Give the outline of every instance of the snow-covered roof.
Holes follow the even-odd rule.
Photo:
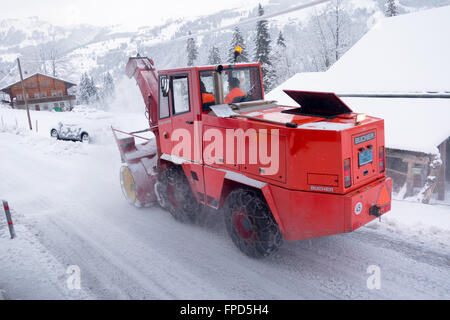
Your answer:
[[[326,72],[326,76],[296,75],[295,77],[300,78],[307,77],[301,81],[307,86],[304,90],[316,90],[333,91],[339,93],[357,93],[392,92],[396,93],[415,92],[433,92],[450,93],[450,40],[448,42],[450,26],[450,5],[419,12],[383,19],[377,24],[364,36]]]
[[[438,146],[450,136],[450,99],[429,99],[375,98],[344,98],[341,99],[355,112],[362,113],[385,119],[385,140],[387,148],[420,152],[431,154],[438,154]]]
[[[339,60],[328,70],[330,81],[339,83],[338,91],[387,92],[450,92],[450,41],[448,41],[450,28],[450,5],[420,12],[383,19],[376,25],[353,47]]]
[[[297,90],[331,92],[340,94],[419,93],[436,92],[446,95],[450,94],[450,42],[446,41],[450,27],[450,6],[384,19],[373,28],[326,72],[296,74],[266,95],[267,100],[277,100],[280,104],[297,105],[283,90]],[[343,99],[353,111],[364,113],[385,119],[386,131],[386,144],[388,148],[416,151],[428,153],[437,153],[437,147],[450,136],[450,99],[384,98],[344,98]]]
[[[55,80],[64,82],[64,83],[68,84],[68,87],[76,86],[76,84],[69,81],[51,76],[46,74],[40,73],[35,73],[23,79],[24,81],[38,75],[50,78]],[[12,87],[20,82],[21,81],[18,81],[5,87],[1,89],[0,90],[5,92],[9,90]]]

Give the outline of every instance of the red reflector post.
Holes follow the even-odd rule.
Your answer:
[[[15,232],[12,219],[11,217],[11,213],[7,201],[1,201],[3,206],[4,211],[6,216],[7,221],[11,237],[11,239],[15,238]]]

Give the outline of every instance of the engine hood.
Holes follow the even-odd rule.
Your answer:
[[[352,113],[352,110],[338,97],[334,93],[322,92],[296,91],[294,90],[284,90],[285,93],[300,105],[300,107],[286,112],[294,114],[310,116],[327,117],[335,117],[340,115]]]

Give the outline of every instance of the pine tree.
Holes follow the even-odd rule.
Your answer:
[[[197,59],[198,55],[198,50],[196,42],[194,38],[193,37],[189,37],[187,41],[187,45],[186,48],[188,56],[187,66],[192,66],[194,65],[194,61]],[[192,34],[189,30],[189,35],[193,35]]]
[[[395,0],[387,0],[386,5],[386,16],[390,17],[399,15],[398,14],[398,10],[397,5]]]
[[[212,46],[212,47],[209,54],[208,59],[208,64],[212,65],[216,65],[221,63],[220,53],[218,48],[214,46]]]
[[[79,87],[79,94],[78,101],[83,104],[91,104],[99,101],[98,90],[96,86],[92,77],[89,77],[87,73],[84,73],[81,78],[80,84]]]
[[[271,49],[270,45],[271,41],[268,29],[268,21],[263,19],[257,22],[257,31],[255,43],[256,50],[255,51],[255,60],[261,63],[261,67],[263,78],[263,82],[264,90],[267,91],[272,88],[273,77],[274,79],[272,64],[270,57]],[[264,13],[263,7],[259,3],[258,15],[263,17]]]
[[[272,88],[280,84],[286,80],[293,75],[292,64],[288,56],[287,49],[286,41],[281,31],[280,32],[277,41],[272,53],[272,66],[271,71],[273,75],[272,80]]]
[[[234,58],[235,47],[239,46],[243,49],[241,53],[238,57],[236,61],[237,63],[248,62],[249,62],[249,59],[247,54],[245,42],[239,27],[235,27],[232,39],[230,48],[228,54],[227,62],[231,64],[235,63]]]
[[[279,34],[277,41],[277,46],[284,48],[286,48],[286,45],[284,37],[282,33],[282,31],[280,31]]]
[[[78,99],[79,103],[84,104],[88,104],[89,102],[89,91],[90,81],[89,77],[87,73],[83,73],[81,77],[80,83],[78,87]]]
[[[327,24],[330,30],[333,40],[334,61],[338,61],[341,55],[342,39],[345,34],[344,29],[345,25],[344,20],[345,15],[342,0],[336,0],[330,4],[329,9],[330,7],[330,13],[327,15],[332,19],[328,20]]]
[[[93,77],[91,77],[89,83],[88,89],[89,99],[89,103],[94,103],[98,102],[99,99],[98,90],[95,84]]]
[[[103,84],[102,97],[106,100],[110,100],[114,98],[115,92],[115,88],[114,81],[110,73],[108,71],[105,76],[103,78]]]

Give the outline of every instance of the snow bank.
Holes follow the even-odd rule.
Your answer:
[[[376,220],[367,225],[368,228],[384,230],[393,233],[402,235],[406,235],[422,242],[427,241],[443,247],[447,250],[450,243],[450,206],[444,205],[430,205],[413,202],[403,201],[398,201],[394,200],[392,203],[392,210],[387,214],[382,217],[381,222]]]

